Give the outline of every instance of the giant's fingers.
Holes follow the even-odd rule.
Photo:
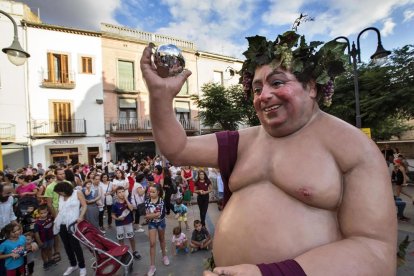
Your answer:
[[[151,59],[152,53],[152,49],[154,48],[154,44],[150,42],[149,46],[145,47],[140,62],[141,72],[142,70],[143,75],[149,71],[153,71],[154,68],[153,67]]]

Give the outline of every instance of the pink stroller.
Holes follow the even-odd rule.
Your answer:
[[[133,256],[128,250],[128,245],[121,245],[104,237],[98,229],[88,222],[84,220],[77,224],[74,224],[69,227],[75,238],[88,248],[95,257],[95,261],[92,265],[96,276],[114,275],[118,271],[121,266],[124,268],[124,275],[127,275],[132,269]]]

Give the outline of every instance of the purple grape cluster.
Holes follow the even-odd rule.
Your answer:
[[[245,95],[246,99],[250,97],[250,95],[252,87],[253,75],[250,73],[246,71],[243,74],[242,82],[243,90],[245,93]]]
[[[330,79],[326,84],[322,86],[323,98],[323,104],[328,107],[332,104],[332,97],[334,93],[334,83],[332,79]]]

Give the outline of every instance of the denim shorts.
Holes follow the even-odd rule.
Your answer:
[[[162,220],[158,222],[149,222],[148,225],[148,230],[156,229],[160,230],[164,230],[166,227],[165,219]]]

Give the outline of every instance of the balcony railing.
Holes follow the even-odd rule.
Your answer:
[[[73,89],[76,87],[75,74],[72,70],[67,72],[63,71],[44,71],[40,72],[41,76],[40,77],[41,81],[40,85],[43,87],[48,88],[71,89]]]
[[[32,120],[32,135],[36,137],[57,136],[86,136],[86,119],[74,119],[72,120]]]
[[[115,133],[140,132],[152,132],[152,126],[151,122],[149,118],[144,119],[128,118],[120,118],[118,119],[112,119],[107,122],[107,127],[110,132]],[[186,131],[199,131],[199,121],[189,120],[180,120],[181,124]]]
[[[0,141],[14,141],[15,139],[15,126],[14,124],[4,123],[0,123]]]
[[[129,37],[140,40],[150,42],[154,42],[157,44],[173,44],[181,48],[195,49],[195,44],[190,41],[163,35],[147,32],[141,31],[134,29],[124,27],[105,23],[101,23],[101,31],[114,34],[120,36]]]

